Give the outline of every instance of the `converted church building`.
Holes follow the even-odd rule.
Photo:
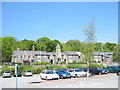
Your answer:
[[[73,61],[83,61],[81,60],[85,57],[84,56],[81,52],[77,51],[67,51],[61,52],[61,47],[60,49],[59,43],[56,47],[56,52],[52,52],[40,51],[35,51],[35,47],[33,45],[32,47],[32,51],[20,51],[20,50],[18,47],[16,51],[13,51],[12,59],[12,63],[17,62],[25,64],[30,64],[30,65],[35,63],[36,62],[48,62],[52,64],[55,64],[59,62],[63,62],[63,61],[67,64],[72,62]],[[94,60],[98,62],[98,61],[102,61],[104,63],[108,63],[112,62],[112,58],[113,54],[112,52],[94,52]]]

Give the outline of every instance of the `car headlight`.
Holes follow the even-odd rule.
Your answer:
[[[66,74],[63,74],[63,76],[66,76]]]

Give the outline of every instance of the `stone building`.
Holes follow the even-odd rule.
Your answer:
[[[71,63],[73,61],[81,61],[84,57],[84,56],[81,52],[75,51],[67,51],[61,52],[61,50],[59,44],[56,46],[56,52],[52,52],[40,51],[35,51],[35,47],[33,45],[32,47],[32,51],[20,51],[20,50],[18,47],[16,51],[13,51],[12,59],[12,63],[15,62],[19,62],[25,64],[34,64],[36,62],[48,62],[52,64],[55,64],[59,62],[65,62],[67,65],[67,63]],[[101,61],[104,63],[111,63],[112,61],[113,52],[95,52],[93,53],[94,55],[94,59],[96,62]]]
[[[48,62],[52,64],[56,64],[58,62],[65,62],[67,65],[67,63],[71,63],[73,60],[77,61],[81,61],[83,57],[82,53],[77,51],[67,51],[61,52],[61,50],[59,44],[56,46],[56,52],[52,52],[40,51],[35,51],[35,47],[33,45],[32,49],[34,50],[30,51],[20,51],[20,50],[18,47],[16,51],[13,51],[12,59],[12,63],[15,62],[19,62],[25,64],[32,64],[36,62]]]

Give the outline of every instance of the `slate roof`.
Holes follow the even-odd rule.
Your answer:
[[[94,55],[105,55],[103,56],[113,55],[113,52],[94,52]]]

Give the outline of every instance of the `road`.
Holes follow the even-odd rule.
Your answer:
[[[103,75],[97,75],[90,77],[86,78],[88,77],[76,78],[67,79],[53,80],[47,80],[49,81],[41,80],[39,77],[39,75],[35,75],[32,77],[18,77],[18,88],[118,88],[118,76],[115,74],[107,74]],[[2,80],[2,88],[15,88],[16,86],[16,78],[14,77],[10,78],[0,78],[0,83]]]

